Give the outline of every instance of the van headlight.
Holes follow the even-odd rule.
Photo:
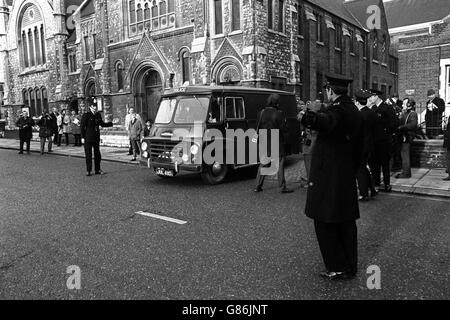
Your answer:
[[[144,153],[142,154],[144,158],[148,158],[149,155],[147,151],[144,151],[146,152],[142,152]]]
[[[143,151],[147,150],[148,146],[147,142],[142,142],[141,147],[141,148]]]
[[[192,146],[190,148],[190,153],[194,155],[196,155],[199,151],[199,146],[196,144],[192,144]]]

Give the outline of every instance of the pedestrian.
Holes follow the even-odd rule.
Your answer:
[[[450,181],[450,126],[449,121],[447,121],[446,128],[444,135],[444,143],[443,147],[447,149],[446,157],[447,163],[447,169],[446,171],[448,175],[448,176],[442,179],[445,181]]]
[[[26,143],[26,150],[27,154],[30,154],[30,142],[32,138],[32,128],[35,124],[34,120],[30,117],[29,117],[28,113],[29,112],[24,109],[16,122],[16,125],[19,129],[19,137],[20,141],[19,154],[23,154],[23,151],[24,143]]]
[[[57,145],[59,136],[58,133],[58,123],[57,125],[59,113],[57,112],[57,108],[55,107],[53,107],[50,116],[52,119],[51,123],[52,131],[53,143]],[[53,152],[51,150],[51,145],[49,141],[49,152]]]
[[[64,110],[62,110],[60,114],[57,117],[57,126],[58,130],[57,135],[58,137],[57,142],[57,146],[61,146],[62,139],[63,129]]]
[[[309,184],[309,180],[311,164],[312,156],[318,133],[316,130],[313,130],[302,125],[301,124],[302,136],[302,152],[304,160],[304,164],[306,173],[306,183],[301,187],[307,188]],[[307,101],[304,111],[298,114],[298,117],[300,121],[307,109],[309,109],[315,112],[320,111],[323,107],[321,101],[316,99],[316,101],[312,103],[311,101]]]
[[[40,146],[40,154],[43,155],[44,153],[46,140],[48,139],[48,152],[51,152],[52,142],[52,133],[53,131],[52,118],[49,113],[45,110],[44,111],[38,123],[39,128]]]
[[[107,123],[103,121],[100,113],[97,112],[97,104],[95,99],[91,100],[89,103],[89,111],[83,114],[81,121],[81,129],[82,143],[84,144],[85,154],[86,160],[87,176],[91,176],[92,168],[92,148],[94,151],[95,173],[101,175],[105,173],[101,170],[100,135],[100,131],[99,126],[104,127],[112,127],[114,123],[110,122]]]
[[[278,186],[281,193],[290,193],[294,191],[288,188],[287,189],[284,171],[285,153],[284,145],[287,137],[287,122],[285,114],[279,108],[279,104],[280,96],[277,94],[271,94],[268,98],[266,107],[261,112],[258,118],[258,122],[256,130],[258,134],[258,139],[264,139],[259,143],[260,149],[262,144],[267,143],[266,147],[267,155],[263,155],[265,159],[261,159],[261,163],[259,167],[256,180],[257,184],[255,190],[253,191],[261,193],[266,174],[264,171],[270,171],[270,166],[275,165],[277,169],[278,181]],[[271,136],[276,133],[278,131],[278,145],[272,146],[271,143],[272,139]],[[266,135],[261,138],[261,130],[266,130]],[[276,148],[278,149],[278,156],[274,155]]]
[[[360,217],[356,181],[356,174],[360,164],[362,149],[362,116],[347,94],[348,86],[353,80],[342,76],[328,74],[325,89],[330,105],[322,111],[316,112],[308,109],[302,119],[302,123],[307,127],[319,131],[313,153],[305,211],[306,215],[314,220],[315,231],[326,270],[319,275],[328,279],[345,279],[354,277],[357,272],[357,233],[356,220]]]
[[[371,93],[365,90],[360,89],[355,94],[355,104],[362,116],[363,136],[362,154],[361,163],[358,170],[357,178],[359,193],[358,201],[367,201],[376,196],[377,192],[374,187],[372,177],[370,172],[368,169],[368,161],[374,150],[375,127],[378,120],[376,113],[367,106],[368,100],[371,96]],[[370,197],[369,194],[369,189],[370,191]]]
[[[128,128],[129,138],[133,146],[133,156],[132,161],[136,161],[136,156],[138,153],[140,149],[140,143],[141,137],[143,133],[143,127],[141,121],[137,119],[136,114],[132,114],[131,117]]]
[[[142,121],[141,116],[140,118],[139,114],[135,113],[135,111],[133,107],[131,107],[128,112],[128,113],[125,118],[125,127],[127,131],[128,135],[129,134],[128,130],[129,126],[129,123],[131,119],[132,114],[136,114],[136,118],[140,121]],[[130,139],[129,152],[128,154],[131,155],[133,154],[133,147],[132,142]]]
[[[402,138],[398,131],[394,131],[392,141],[392,149],[390,161],[390,171],[393,172],[401,169],[401,154],[400,156],[401,150]],[[403,101],[398,98],[398,94],[394,94],[392,98],[388,99],[387,104],[393,108],[397,119],[400,119],[403,109]]]
[[[62,116],[63,114],[62,121],[62,133],[63,133],[65,137],[65,142],[67,147],[69,144],[69,133],[71,133],[71,127],[70,116],[68,115],[66,110],[62,110]]]
[[[370,91],[372,95],[368,102],[371,107],[371,109],[377,113],[378,119],[375,132],[374,151],[369,162],[376,190],[380,189],[381,179],[381,171],[383,174],[384,187],[383,191],[387,192],[391,192],[392,188],[390,181],[390,163],[393,141],[393,134],[398,126],[398,119],[395,114],[394,109],[387,105],[381,98],[382,92],[372,88]]]
[[[442,128],[441,130],[442,122],[442,115],[445,110],[445,104],[444,100],[438,97],[433,89],[429,89],[427,93],[428,99],[429,99],[426,104],[427,110],[425,116],[426,130],[426,134],[429,139],[435,139],[437,135],[442,134]]]
[[[152,125],[151,120],[147,120],[146,123],[144,130],[144,137],[148,137],[150,136],[150,132]]]
[[[81,146],[81,129],[80,125],[81,125],[80,119],[81,119],[79,115],[77,114],[75,110],[72,110],[70,119],[71,133],[73,134],[74,138],[74,146]]]
[[[397,174],[395,178],[410,178],[411,176],[410,154],[411,144],[415,137],[417,131],[418,121],[418,116],[415,111],[415,107],[416,103],[413,99],[405,99],[403,102],[403,112],[400,119],[400,125],[397,130],[402,138],[401,150],[402,168],[402,173]]]

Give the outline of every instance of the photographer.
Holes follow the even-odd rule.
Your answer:
[[[48,139],[48,150],[49,154],[51,152],[52,144],[52,137],[53,127],[52,118],[49,113],[45,110],[37,124],[38,124],[39,128],[40,146],[40,154],[43,155],[45,147],[46,139]]]
[[[27,145],[26,149],[28,155],[29,153],[30,155],[30,143],[32,136],[32,128],[35,124],[33,119],[32,118],[28,116],[28,112],[25,110],[23,110],[19,118],[16,123],[16,126],[19,127],[19,128],[20,149],[19,154],[23,154],[23,148],[25,141]]]
[[[400,125],[397,130],[400,134],[402,141],[401,147],[402,169],[402,173],[397,174],[395,177],[398,178],[411,178],[410,153],[411,143],[415,136],[417,130],[418,120],[418,116],[415,110],[415,101],[412,99],[405,99],[403,102],[403,111],[400,117]]]

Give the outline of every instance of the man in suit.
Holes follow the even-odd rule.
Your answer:
[[[357,196],[356,175],[361,162],[362,150],[362,116],[347,94],[348,86],[353,80],[339,75],[327,75],[326,93],[330,104],[325,110],[317,112],[307,110],[301,121],[304,126],[318,131],[317,141],[313,151],[305,211],[306,215],[314,220],[315,230],[326,269],[327,270],[319,274],[328,279],[345,279],[354,277],[357,272],[357,232],[356,221],[359,217],[359,205]]]
[[[435,90],[431,89],[427,91],[428,100],[426,104],[427,110],[425,115],[426,129],[426,134],[429,139],[434,139],[438,135],[442,133],[442,128],[441,130],[442,122],[442,115],[445,110],[445,104],[444,100],[436,96]]]
[[[401,149],[402,169],[402,173],[397,174],[395,178],[411,178],[410,152],[411,144],[415,137],[417,129],[418,123],[418,116],[415,111],[415,107],[416,103],[413,99],[404,99],[404,110],[400,118],[400,124],[397,130],[399,132],[401,139]]]
[[[27,154],[30,154],[30,142],[32,138],[32,128],[35,124],[33,119],[32,118],[28,116],[28,112],[25,110],[23,110],[19,118],[16,123],[16,126],[19,127],[19,128],[20,149],[19,154],[23,154],[23,151],[24,143],[26,143],[26,148]]]
[[[374,147],[374,152],[369,162],[374,181],[375,187],[379,189],[381,182],[381,171],[383,172],[384,192],[391,192],[392,188],[390,184],[390,160],[393,142],[393,134],[398,126],[398,119],[393,108],[384,103],[381,97],[382,92],[372,88],[370,91],[372,95],[368,102],[372,110],[378,115],[378,120],[376,125]]]
[[[86,161],[87,172],[87,176],[91,176],[92,168],[92,148],[94,151],[95,173],[100,175],[104,174],[100,167],[101,158],[100,147],[99,145],[100,141],[100,131],[99,127],[111,127],[113,126],[112,122],[105,123],[102,119],[101,114],[97,112],[97,104],[95,98],[90,103],[89,107],[89,111],[83,114],[81,121],[81,130],[82,142],[84,145]]]
[[[260,139],[261,139],[260,129],[264,129],[267,130],[266,141],[262,141],[267,143],[267,157],[270,153],[271,162],[267,163],[261,163],[258,172],[256,180],[257,180],[257,185],[254,191],[257,192],[261,192],[263,184],[265,179],[265,175],[262,171],[272,164],[274,164],[274,161],[272,152],[272,148],[278,148],[279,153],[278,156],[278,168],[277,172],[278,178],[278,185],[281,193],[290,193],[294,191],[287,188],[284,172],[285,153],[284,146],[286,142],[287,129],[286,118],[283,112],[279,110],[279,102],[280,98],[278,94],[271,94],[268,98],[266,107],[259,116],[259,121],[257,129]],[[277,130],[279,134],[278,146],[271,146],[271,135],[274,134],[274,130]]]
[[[378,120],[377,114],[367,106],[368,98],[371,98],[371,93],[365,90],[360,89],[355,94],[355,104],[361,113],[363,122],[363,137],[362,159],[357,176],[358,186],[360,195],[359,198],[360,201],[369,201],[369,188],[371,192],[371,197],[374,197],[377,193],[373,185],[371,174],[367,167],[369,156],[373,153],[374,147],[375,127]]]

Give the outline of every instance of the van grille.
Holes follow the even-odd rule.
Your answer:
[[[183,155],[183,151],[181,146],[177,146],[180,142],[168,140],[151,140],[150,143],[150,156],[153,160],[157,158],[172,155],[170,156],[175,156],[180,157]]]

